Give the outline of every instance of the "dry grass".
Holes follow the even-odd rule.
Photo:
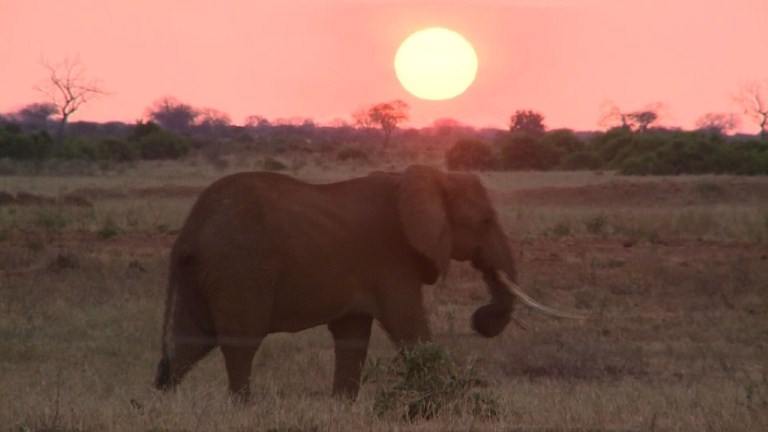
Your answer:
[[[375,385],[365,384],[356,405],[331,399],[332,343],[323,327],[292,335],[270,335],[257,355],[253,374],[255,403],[242,407],[228,401],[222,357],[214,352],[195,369],[175,394],[159,395],[150,386],[159,349],[159,335],[168,250],[194,197],[194,190],[140,197],[139,190],[202,186],[227,172],[251,168],[258,161],[232,162],[223,170],[198,162],[140,164],[132,169],[95,176],[0,177],[0,190],[32,192],[57,198],[76,190],[99,188],[119,194],[90,194],[91,208],[53,204],[0,206],[0,428],[14,430],[521,430],[767,430],[768,418],[768,197],[750,197],[735,203],[727,197],[733,188],[762,188],[768,183],[766,178],[703,177],[620,179],[608,173],[493,173],[482,176],[497,192],[494,197],[519,259],[522,286],[542,301],[563,308],[594,312],[597,318],[584,323],[550,320],[521,308],[516,314],[533,328],[528,333],[511,326],[501,337],[485,340],[469,331],[469,315],[486,296],[480,280],[468,265],[455,264],[445,282],[425,289],[436,343],[447,349],[458,364],[472,363],[498,404],[498,418],[488,419],[447,411],[430,420],[378,416],[374,413]],[[586,194],[584,202],[524,201],[515,192],[533,189],[606,186],[618,182],[676,186],[680,200],[644,203]],[[390,166],[333,169],[310,161],[294,171],[303,178],[328,181]],[[371,358],[391,358],[395,353],[383,333],[375,328]]]

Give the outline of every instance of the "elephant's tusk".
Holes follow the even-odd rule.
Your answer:
[[[508,277],[501,271],[497,271],[497,275],[501,281],[509,287],[512,292],[528,306],[546,315],[558,318],[577,319],[588,319],[588,316],[567,313],[542,305],[529,296],[516,284],[508,279]]]

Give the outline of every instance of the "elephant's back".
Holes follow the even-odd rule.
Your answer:
[[[190,211],[179,236],[179,242],[187,241],[230,242],[237,243],[237,239],[248,238],[267,228],[270,210],[274,212],[286,196],[296,195],[300,191],[312,186],[286,175],[271,173],[252,172],[233,174],[222,178],[209,185],[200,195]]]

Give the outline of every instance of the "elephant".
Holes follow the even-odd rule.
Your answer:
[[[421,287],[445,275],[451,260],[468,261],[481,273],[490,294],[489,302],[479,307],[471,317],[472,328],[483,337],[498,336],[513,319],[512,314],[517,298],[543,312],[559,315],[527,297],[516,285],[515,262],[502,227],[485,188],[475,175],[466,173],[444,173],[430,166],[414,165],[399,173],[375,172],[363,177],[327,184],[309,184],[284,174],[265,172],[236,173],[217,180],[200,193],[171,250],[161,349],[154,386],[162,390],[174,389],[193,365],[216,346],[223,354],[230,392],[238,399],[249,399],[252,361],[263,338],[274,332],[295,332],[326,324],[334,342],[335,364],[332,394],[355,399],[359,391],[361,372],[367,353],[373,320],[377,321],[398,349],[408,349],[431,340]]]

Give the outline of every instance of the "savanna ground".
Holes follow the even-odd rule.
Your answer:
[[[461,366],[471,364],[495,402],[497,416],[490,418],[445,410],[435,418],[406,420],[398,415],[376,415],[373,406],[378,384],[365,384],[355,405],[330,398],[333,362],[331,337],[325,328],[269,336],[255,358],[253,376],[254,403],[243,407],[229,402],[222,357],[216,351],[197,366],[174,394],[159,394],[150,388],[158,356],[168,254],[176,233],[199,190],[223,174],[261,166],[256,159],[239,158],[214,165],[193,157],[184,162],[146,163],[79,174],[67,170],[0,177],[0,190],[16,196],[16,202],[0,205],[0,427],[12,430],[471,430],[768,430],[768,178],[712,176],[622,178],[609,173],[482,173],[518,258],[521,286],[540,301],[561,309],[593,314],[594,319],[583,322],[554,320],[519,307],[515,315],[530,326],[528,332],[512,325],[499,337],[485,340],[469,331],[469,316],[487,295],[479,277],[467,266],[455,262],[446,280],[425,289],[435,341]],[[402,162],[359,166],[310,160],[292,164],[288,172],[311,181],[324,182],[406,165]],[[381,330],[375,327],[369,358],[393,359],[395,351]]]

